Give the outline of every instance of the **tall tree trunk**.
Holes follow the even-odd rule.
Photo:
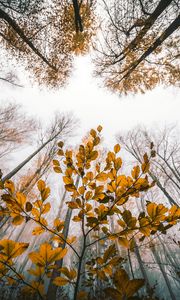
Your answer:
[[[76,31],[78,34],[79,30],[81,33],[83,30],[82,20],[80,14],[80,8],[78,2],[78,0],[72,0],[73,4],[74,11],[75,25]]]
[[[151,286],[149,282],[148,276],[144,267],[143,262],[141,258],[141,257],[138,246],[135,241],[134,239],[135,247],[135,254],[137,258],[141,272],[143,277],[145,281],[145,284],[147,292],[150,292],[151,288]]]
[[[45,146],[56,138],[62,131],[62,129],[58,131],[59,132],[54,135],[54,136],[50,138],[44,143],[35,151],[29,156],[21,163],[15,168],[0,180],[3,182],[4,182],[9,179],[11,178],[25,166],[28,162],[42,150]]]
[[[153,173],[149,171],[150,172],[148,172],[150,176],[156,183],[158,187],[159,187],[166,197],[171,205],[175,205],[179,207],[179,206],[170,195],[165,188],[164,189],[161,183],[158,179]]]
[[[49,284],[47,294],[47,299],[50,300],[56,300],[56,295],[58,287],[53,284],[53,280],[58,276],[60,276],[60,272],[57,270],[62,267],[63,263],[63,261],[62,259],[55,262],[57,268],[53,270],[51,278]],[[68,236],[70,223],[72,214],[72,209],[68,208],[67,211],[65,219],[64,227],[63,232],[63,236],[65,240],[66,240]],[[77,188],[79,184],[80,177],[78,176],[75,184],[76,186]],[[60,247],[65,248],[66,244],[65,242],[64,244]],[[73,199],[72,200],[73,202]]]
[[[155,259],[156,263],[157,261],[158,267],[159,267],[164,279],[168,289],[170,296],[172,300],[177,300],[172,288],[167,274],[166,273],[164,269],[164,267],[161,263],[161,262],[158,252],[156,250],[154,245],[152,243],[151,248],[151,250]]]

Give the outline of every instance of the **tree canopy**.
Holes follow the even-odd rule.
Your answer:
[[[145,0],[111,1],[103,1],[106,13],[106,17],[102,21],[102,37],[95,47],[99,54],[95,59],[97,68],[96,73],[104,79],[105,85],[112,89],[120,92],[126,94],[130,92],[134,93],[152,89],[158,84],[162,84],[166,86],[173,85],[179,86],[180,79],[179,74],[179,51],[180,37],[177,30],[180,24],[179,8],[179,2],[171,0],[157,0],[149,1]]]
[[[12,56],[25,65],[27,69],[32,73],[39,83],[47,84],[49,86],[63,85],[66,81],[71,71],[74,54],[82,54],[87,52],[89,47],[89,42],[95,30],[93,1],[84,0],[79,3],[75,0],[71,2],[59,0],[53,1],[31,1],[0,1],[0,42],[2,47],[6,49],[10,59]]]

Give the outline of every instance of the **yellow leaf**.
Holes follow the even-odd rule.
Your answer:
[[[137,164],[137,166],[135,166],[131,172],[132,177],[135,179],[137,179],[140,173],[140,168]]]
[[[124,290],[124,288],[129,280],[129,278],[127,272],[123,269],[118,269],[115,273],[113,278],[113,282],[115,285],[118,291],[119,290],[121,291]]]
[[[41,193],[45,188],[45,182],[43,180],[39,180],[37,184],[38,189]]]
[[[96,177],[96,180],[102,182],[106,181],[108,179],[108,175],[106,173],[102,172],[103,173],[99,173]]]
[[[95,138],[97,134],[95,130],[93,129],[91,129],[90,134],[93,138]]]
[[[1,252],[9,258],[9,259],[14,258],[20,255],[27,249],[29,244],[27,243],[22,243],[16,242],[12,240],[9,240],[5,239],[0,241],[0,245],[2,248]]]
[[[61,149],[59,149],[57,153],[57,155],[62,156],[64,155],[64,151]]]
[[[50,211],[51,206],[50,203],[45,203],[47,204],[43,205],[41,212],[41,214],[45,214]]]
[[[75,222],[80,222],[81,220],[82,219],[78,216],[74,216],[72,220]]]
[[[56,173],[62,173],[62,169],[59,167],[55,167],[53,168]]]
[[[39,226],[39,227],[34,228],[33,232],[32,230],[32,235],[39,235],[41,234],[46,230],[44,229],[43,228]]]
[[[17,192],[16,195],[16,199],[18,203],[20,206],[21,207],[23,208],[26,201],[26,196],[24,194]]]
[[[122,237],[119,237],[118,240],[119,244],[124,247],[127,248],[129,248],[129,242],[126,238]]]
[[[18,225],[22,224],[23,220],[24,222],[24,217],[20,215],[17,215],[14,219],[13,217],[12,224],[14,225]]]
[[[114,152],[117,153],[120,151],[120,145],[118,144],[117,143],[114,147]]]
[[[61,249],[63,248],[58,247],[60,248],[57,248],[53,250],[49,250],[47,261],[48,263],[52,263],[52,262],[61,260],[66,255],[68,250],[66,249],[68,248]]]
[[[74,183],[73,179],[71,177],[63,176],[63,180],[66,185],[70,185]]]
[[[147,154],[146,152],[143,156],[144,162],[147,164],[149,161],[149,159]]]
[[[149,171],[150,165],[149,163],[142,163],[141,168],[143,173],[147,173]]]
[[[96,160],[96,159],[98,156],[98,152],[96,151],[92,151],[90,155],[90,160]]]
[[[67,240],[66,240],[68,244],[72,244],[76,241],[76,237],[74,236],[67,238]]]
[[[78,188],[78,191],[80,195],[83,195],[85,191],[85,190],[84,186],[82,186]]]
[[[48,187],[44,189],[41,193],[41,197],[44,202],[49,196],[50,194],[50,188]]]
[[[76,188],[74,184],[67,184],[66,186],[65,184],[65,189],[70,192],[75,192],[76,190]]]
[[[4,187],[8,189],[11,193],[12,194],[13,194],[15,190],[14,183],[10,180],[6,180],[4,184]]]
[[[108,259],[109,259],[115,255],[116,253],[116,251],[115,244],[111,245],[106,250],[104,253],[103,257],[103,261],[106,263]]]
[[[78,206],[77,202],[73,201],[69,202],[67,202],[68,207],[72,209],[78,209],[79,208],[79,204]]]
[[[57,160],[53,160],[54,167],[55,166],[60,166],[59,161]]]
[[[85,197],[86,200],[88,200],[92,198],[92,193],[93,192],[90,191],[86,192]]]
[[[100,132],[101,132],[103,128],[100,124],[97,128],[97,131]]]
[[[32,211],[32,215],[35,217],[36,221],[39,217],[40,215],[40,213],[38,209],[33,207],[31,213]]]
[[[119,156],[118,158],[114,160],[114,166],[117,171],[121,168],[122,164],[122,160]]]
[[[144,286],[145,280],[141,279],[132,279],[134,280],[130,280],[127,285],[126,288],[126,295],[128,298],[133,296],[140,288]]]
[[[87,172],[86,175],[87,179],[91,181],[92,179],[93,181],[93,172]]]
[[[147,211],[149,216],[153,219],[156,215],[157,204],[153,203],[149,203],[147,206]]]
[[[67,284],[69,282],[66,278],[62,277],[58,276],[60,277],[56,277],[53,281],[53,285],[54,284],[58,286],[63,286]]]

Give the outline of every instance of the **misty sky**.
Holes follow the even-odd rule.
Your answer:
[[[76,59],[75,70],[66,87],[55,91],[49,90],[40,90],[35,86],[29,86],[25,83],[25,88],[10,88],[10,84],[1,84],[1,101],[15,101],[22,104],[28,113],[36,116],[41,119],[46,123],[50,120],[54,111],[62,112],[67,111],[73,112],[76,117],[80,119],[80,124],[75,141],[79,142],[79,138],[83,136],[90,128],[95,127],[100,124],[104,127],[103,134],[105,138],[105,145],[111,146],[115,141],[115,133],[129,129],[139,124],[156,127],[179,122],[180,106],[180,91],[174,88],[168,89],[158,88],[151,92],[148,92],[144,95],[121,97],[99,86],[98,80],[92,77],[92,65],[88,56]],[[19,77],[23,79],[23,74]]]

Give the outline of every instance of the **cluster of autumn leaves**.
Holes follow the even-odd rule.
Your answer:
[[[39,250],[28,254],[33,266],[27,271],[35,278],[30,282],[26,280],[25,276],[16,270],[16,259],[28,249],[29,244],[3,239],[0,243],[0,280],[8,285],[22,285],[22,292],[34,295],[35,293],[40,298],[45,297],[46,291],[45,281],[52,277],[52,273],[56,270],[59,274],[53,280],[53,284],[57,286],[69,285],[74,291],[74,299],[84,299],[88,298],[87,290],[80,287],[80,279],[82,275],[82,262],[85,258],[88,249],[93,249],[94,245],[104,242],[104,252],[102,256],[94,257],[86,261],[85,271],[86,275],[86,286],[92,286],[94,281],[98,279],[106,283],[103,287],[103,294],[111,299],[130,299],[144,284],[144,279],[129,279],[128,275],[122,266],[124,260],[119,255],[116,247],[116,243],[129,250],[134,251],[136,240],[142,241],[158,232],[165,233],[167,229],[176,224],[180,217],[180,209],[175,206],[168,208],[161,204],[147,202],[146,211],[132,214],[127,208],[128,201],[132,199],[138,200],[140,193],[144,192],[153,186],[155,182],[150,182],[147,175],[151,158],[156,154],[150,146],[150,153],[144,155],[142,164],[134,167],[130,175],[126,176],[121,172],[122,160],[118,155],[120,148],[119,144],[115,145],[113,151],[109,151],[104,159],[101,158],[100,144],[102,127],[98,125],[97,130],[92,129],[86,143],[79,146],[78,151],[64,150],[63,142],[59,142],[57,155],[59,159],[53,160],[53,167],[55,172],[62,176],[65,190],[69,192],[71,200],[66,202],[68,209],[73,211],[72,223],[79,223],[81,230],[79,238],[82,238],[82,246],[80,251],[76,246],[76,237],[65,237],[63,230],[66,225],[63,219],[56,218],[51,225],[46,215],[51,209],[51,205],[48,201],[50,190],[42,179],[37,184],[39,194],[36,201],[29,202],[23,193],[17,192],[12,181],[8,180],[4,183],[1,183],[2,197],[3,204],[0,211],[1,217],[9,216],[13,226],[19,226],[24,222],[32,221],[37,225],[32,231],[32,235],[39,235],[46,231],[50,233],[52,239],[40,245]],[[66,266],[58,267],[57,262],[62,260],[68,253],[70,248],[78,260],[77,268],[70,268]],[[115,225],[113,230],[109,222],[113,219]],[[77,186],[77,178],[79,183]]]

